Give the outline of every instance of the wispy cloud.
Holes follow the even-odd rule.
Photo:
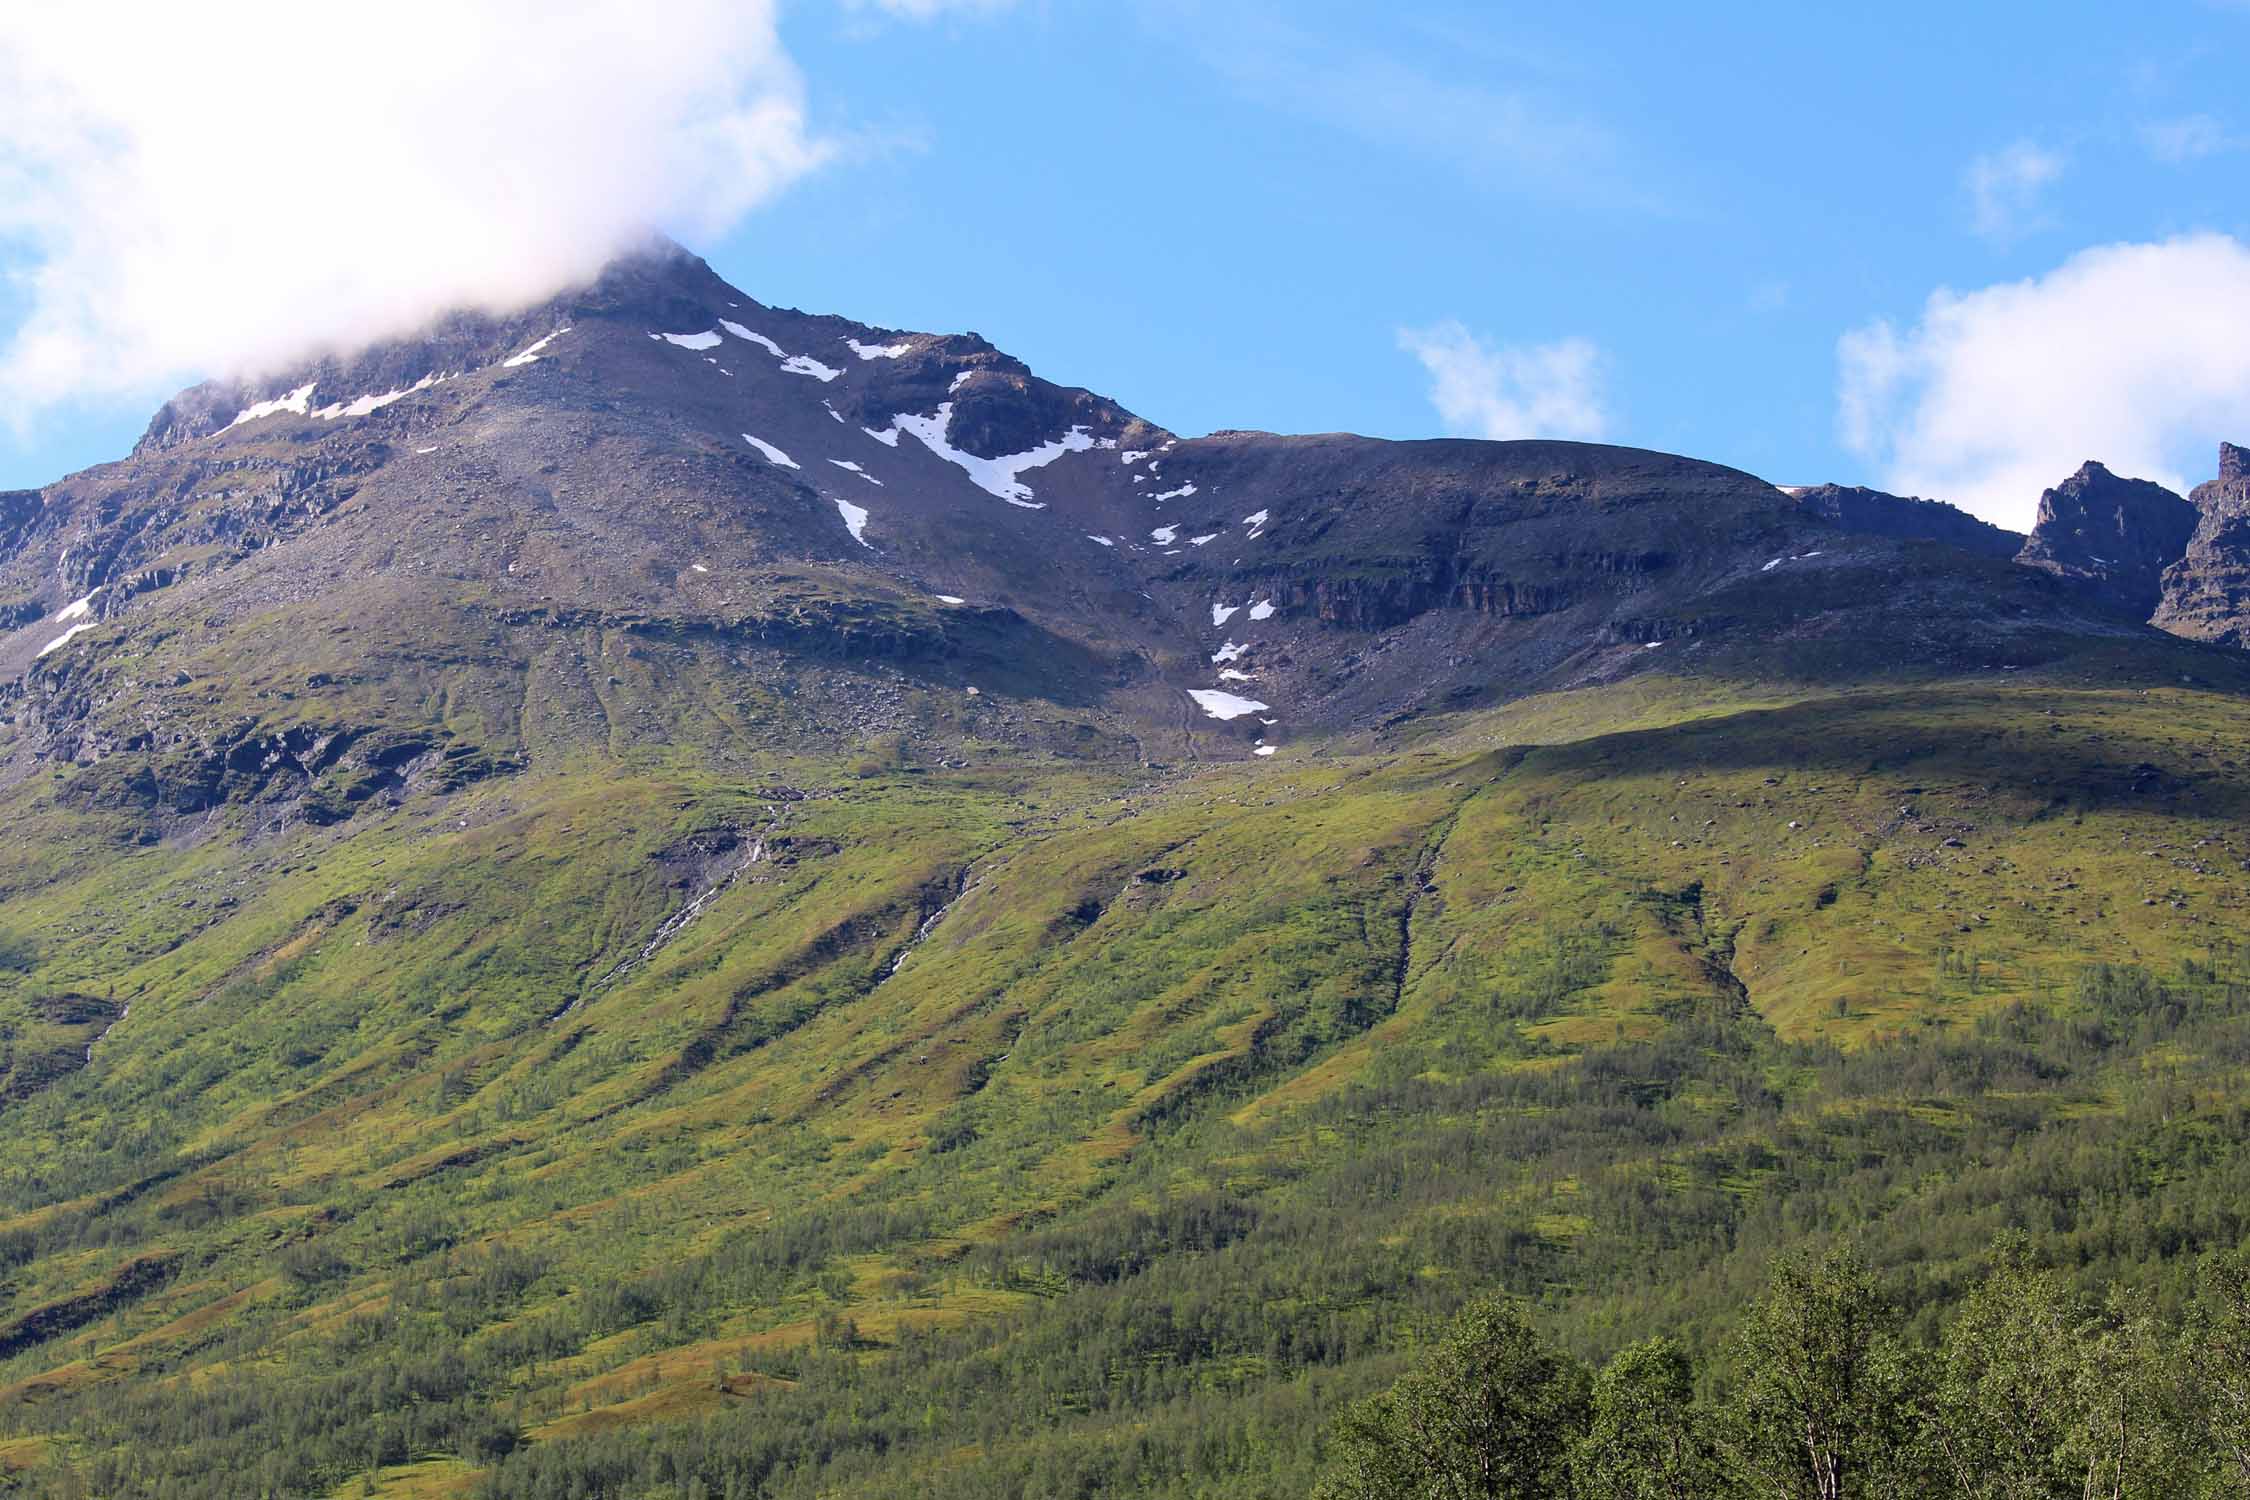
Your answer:
[[[1754,285],[1747,296],[1747,305],[1752,312],[1762,314],[1777,313],[1786,309],[1792,300],[1793,288],[1787,280],[1767,280]]]
[[[1629,180],[1619,139],[1578,97],[1579,89],[1548,86],[1527,53],[1516,53],[1514,62],[1481,57],[1469,76],[1449,77],[1382,49],[1310,32],[1264,0],[1242,0],[1212,7],[1193,0],[1138,0],[1143,17],[1247,98],[1351,135],[1445,163],[1472,183],[1524,186],[1641,209],[1656,205],[1658,194]]]
[[[1013,8],[1017,0],[839,0],[846,12],[876,13],[902,19],[926,22],[948,15],[991,15]]]
[[[2220,120],[2206,112],[2173,119],[2151,122],[2142,126],[2139,133],[2142,144],[2152,158],[2164,164],[2175,165],[2241,149],[2250,143],[2230,132]]]
[[[1881,320],[1848,333],[1839,341],[1839,428],[1845,444],[1874,463],[1888,488],[1951,500],[1992,521],[2022,529],[2030,524],[2039,493],[2092,457],[2119,471],[2180,487],[2204,466],[2217,439],[2240,434],[2250,411],[2250,344],[2238,332],[2250,323],[2250,248],[2225,235],[2205,234],[2152,243],[2111,245],[2083,251],[2043,277],[1962,293],[1943,288],[1931,295],[1916,322],[1903,329]]]
[[[2067,164],[2064,156],[2026,140],[2019,140],[1997,151],[1976,156],[1964,172],[1964,185],[1970,201],[1972,227],[1979,236],[1998,242],[2010,242],[2047,225],[2043,202],[2045,190],[2063,176]]]
[[[1609,430],[1604,359],[1592,341],[1575,337],[1544,344],[1490,344],[1453,319],[1425,327],[1400,329],[1399,344],[1422,364],[1430,378],[1429,398],[1449,434],[1493,439],[1548,438],[1595,439]]]

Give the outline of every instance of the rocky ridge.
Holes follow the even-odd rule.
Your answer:
[[[1901,497],[1861,486],[1825,484],[1787,490],[1802,508],[1850,532],[1903,539],[1917,539],[1940,542],[1981,556],[2004,560],[2014,558],[2024,545],[2025,537],[1974,517],[1945,502],[1915,497]]]
[[[2176,634],[2238,648],[2250,647],[2250,451],[2227,442],[2220,444],[2218,477],[2195,488],[2189,496],[2197,511],[2196,526],[2182,557],[2165,571],[2162,597],[2152,623]]]
[[[2174,493],[2150,481],[2119,478],[2098,462],[2089,461],[2062,483],[2042,494],[2036,523],[2016,561],[2074,582],[2119,610],[2145,620],[2156,610],[2163,591],[2162,572],[2183,553],[2197,520],[2194,507]]]

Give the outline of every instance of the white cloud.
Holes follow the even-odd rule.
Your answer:
[[[1449,433],[1492,439],[1545,438],[1599,439],[1609,427],[1602,356],[1592,341],[1574,337],[1550,343],[1526,345],[1487,344],[1456,320],[1447,320],[1425,328],[1399,330],[1399,345],[1418,359],[1431,376],[1430,399]]]
[[[2250,248],[2226,235],[2202,234],[2157,242],[2086,249],[2043,277],[1963,293],[1940,288],[1909,329],[1878,320],[1840,339],[1839,421],[1845,444],[1877,465],[1884,488],[1949,500],[2003,526],[2028,529],[2040,494],[2092,457],[2118,472],[2182,488],[2209,471],[2216,441],[2250,430],[2250,266]]]
[[[2239,149],[2244,143],[2232,135],[2218,119],[2208,114],[2197,114],[2174,119],[2154,122],[2141,126],[2140,137],[2150,156],[2160,162],[2175,165]]]
[[[0,400],[17,413],[74,397],[140,395],[200,372],[260,370],[311,348],[403,331],[446,305],[524,303],[583,276],[653,226],[692,237],[718,234],[830,153],[806,124],[801,79],[776,38],[774,0],[394,0],[377,15],[349,6],[295,7],[19,0],[0,9],[0,229],[29,311],[0,353]]]
[[[2045,226],[2040,203],[2045,189],[2061,177],[2067,165],[2063,157],[2025,140],[1975,158],[1963,174],[1970,200],[1973,227],[1980,236],[1997,241],[2008,241]]]

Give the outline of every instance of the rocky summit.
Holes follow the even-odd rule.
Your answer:
[[[1613,445],[1167,432],[1116,398],[1048,380],[976,334],[910,332],[766,305],[658,243],[533,308],[447,317],[415,336],[177,395],[123,459],[0,502],[0,1495],[323,1498],[1345,1495],[1351,1446],[1413,1406],[1364,1406],[1419,1359],[1540,1372],[1564,1440],[1586,1389],[1696,1415],[1796,1362],[1745,1339],[1793,1318],[1792,1285],[1869,1331],[1884,1312],[1840,1261],[1759,1301],[1770,1262],[1847,1239],[1917,1299],[1895,1338],[1995,1317],[1994,1235],[2025,1225],[2090,1290],[2240,1239],[2250,1044],[2250,654],[2239,651],[2245,456],[2187,502],[2091,465],[2049,493],[2028,541],[1933,503],[1832,486],[1786,492],[1735,468]],[[2130,1311],[2045,1319],[2093,1342],[2069,1389],[2088,1393],[2173,1334]],[[1985,1494],[1900,1480],[1869,1493]]]
[[[2077,582],[2122,611],[2146,618],[2159,603],[2163,570],[2181,555],[2196,524],[2195,509],[2179,496],[2150,481],[2118,478],[2097,462],[2089,461],[2062,483],[2042,494],[2035,523],[2017,561]]]
[[[2227,442],[2220,445],[2218,478],[2196,487],[2189,496],[2197,511],[2196,525],[2182,557],[2165,570],[2162,599],[2152,622],[2180,635],[2241,648],[2250,646],[2250,451]]]

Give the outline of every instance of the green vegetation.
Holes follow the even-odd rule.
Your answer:
[[[1413,1370],[1338,1420],[1319,1494],[1339,1500],[1397,1500],[1434,1495],[1491,1500],[1639,1500],[1750,1495],[1832,1500],[1907,1494],[1980,1500],[2100,1495],[2235,1496],[2249,1483],[2242,1424],[2250,1261],[2235,1253],[2206,1260],[2201,1298],[2182,1327],[2162,1324],[2119,1288],[2096,1305],[2032,1262],[2022,1236],[2010,1235],[1933,1346],[1909,1344],[1864,1266],[1847,1253],[1781,1259],[1770,1284],[1714,1364],[1711,1396],[1698,1400],[1691,1360],[1662,1338],[1627,1346],[1593,1378],[1537,1332],[1517,1305],[1489,1298],[1473,1303]]]
[[[1841,1470],[1866,1473],[1868,1444],[1941,1460],[1933,1413],[2014,1401],[2040,1379],[2071,1385],[2052,1430],[2011,1440],[2072,1458],[2086,1390],[2168,1403],[2178,1389],[2117,1375],[2250,1340],[2200,1276],[2250,1231],[2250,951],[2243,948],[2250,703],[2086,671],[1810,698],[1716,683],[1582,695],[1448,721],[1410,746],[1294,747],[1273,761],[1161,772],[1021,747],[947,766],[910,729],[821,755],[633,743],[351,809],[328,823],[232,804],[165,827],[67,773],[10,791],[0,869],[0,1023],[11,1049],[0,1160],[0,1483],[29,1494],[208,1496],[1276,1495],[1383,1493],[1382,1444],[1430,1409],[1429,1383],[1502,1368],[1541,1392],[1515,1474],[1600,1494],[1666,1494],[1787,1467],[1768,1391],[1811,1306],[1868,1355],[1823,1401],[1891,1413],[1838,1436]],[[2214,1415],[2174,1444],[2201,1484],[2218,1472]],[[1472,1345],[1443,1358],[1419,1341],[1465,1315]],[[1956,1473],[2002,1465],[1957,1437]],[[1847,1242],[1866,1271],[1820,1269]],[[1603,1491],[1591,1471],[1657,1477]]]

